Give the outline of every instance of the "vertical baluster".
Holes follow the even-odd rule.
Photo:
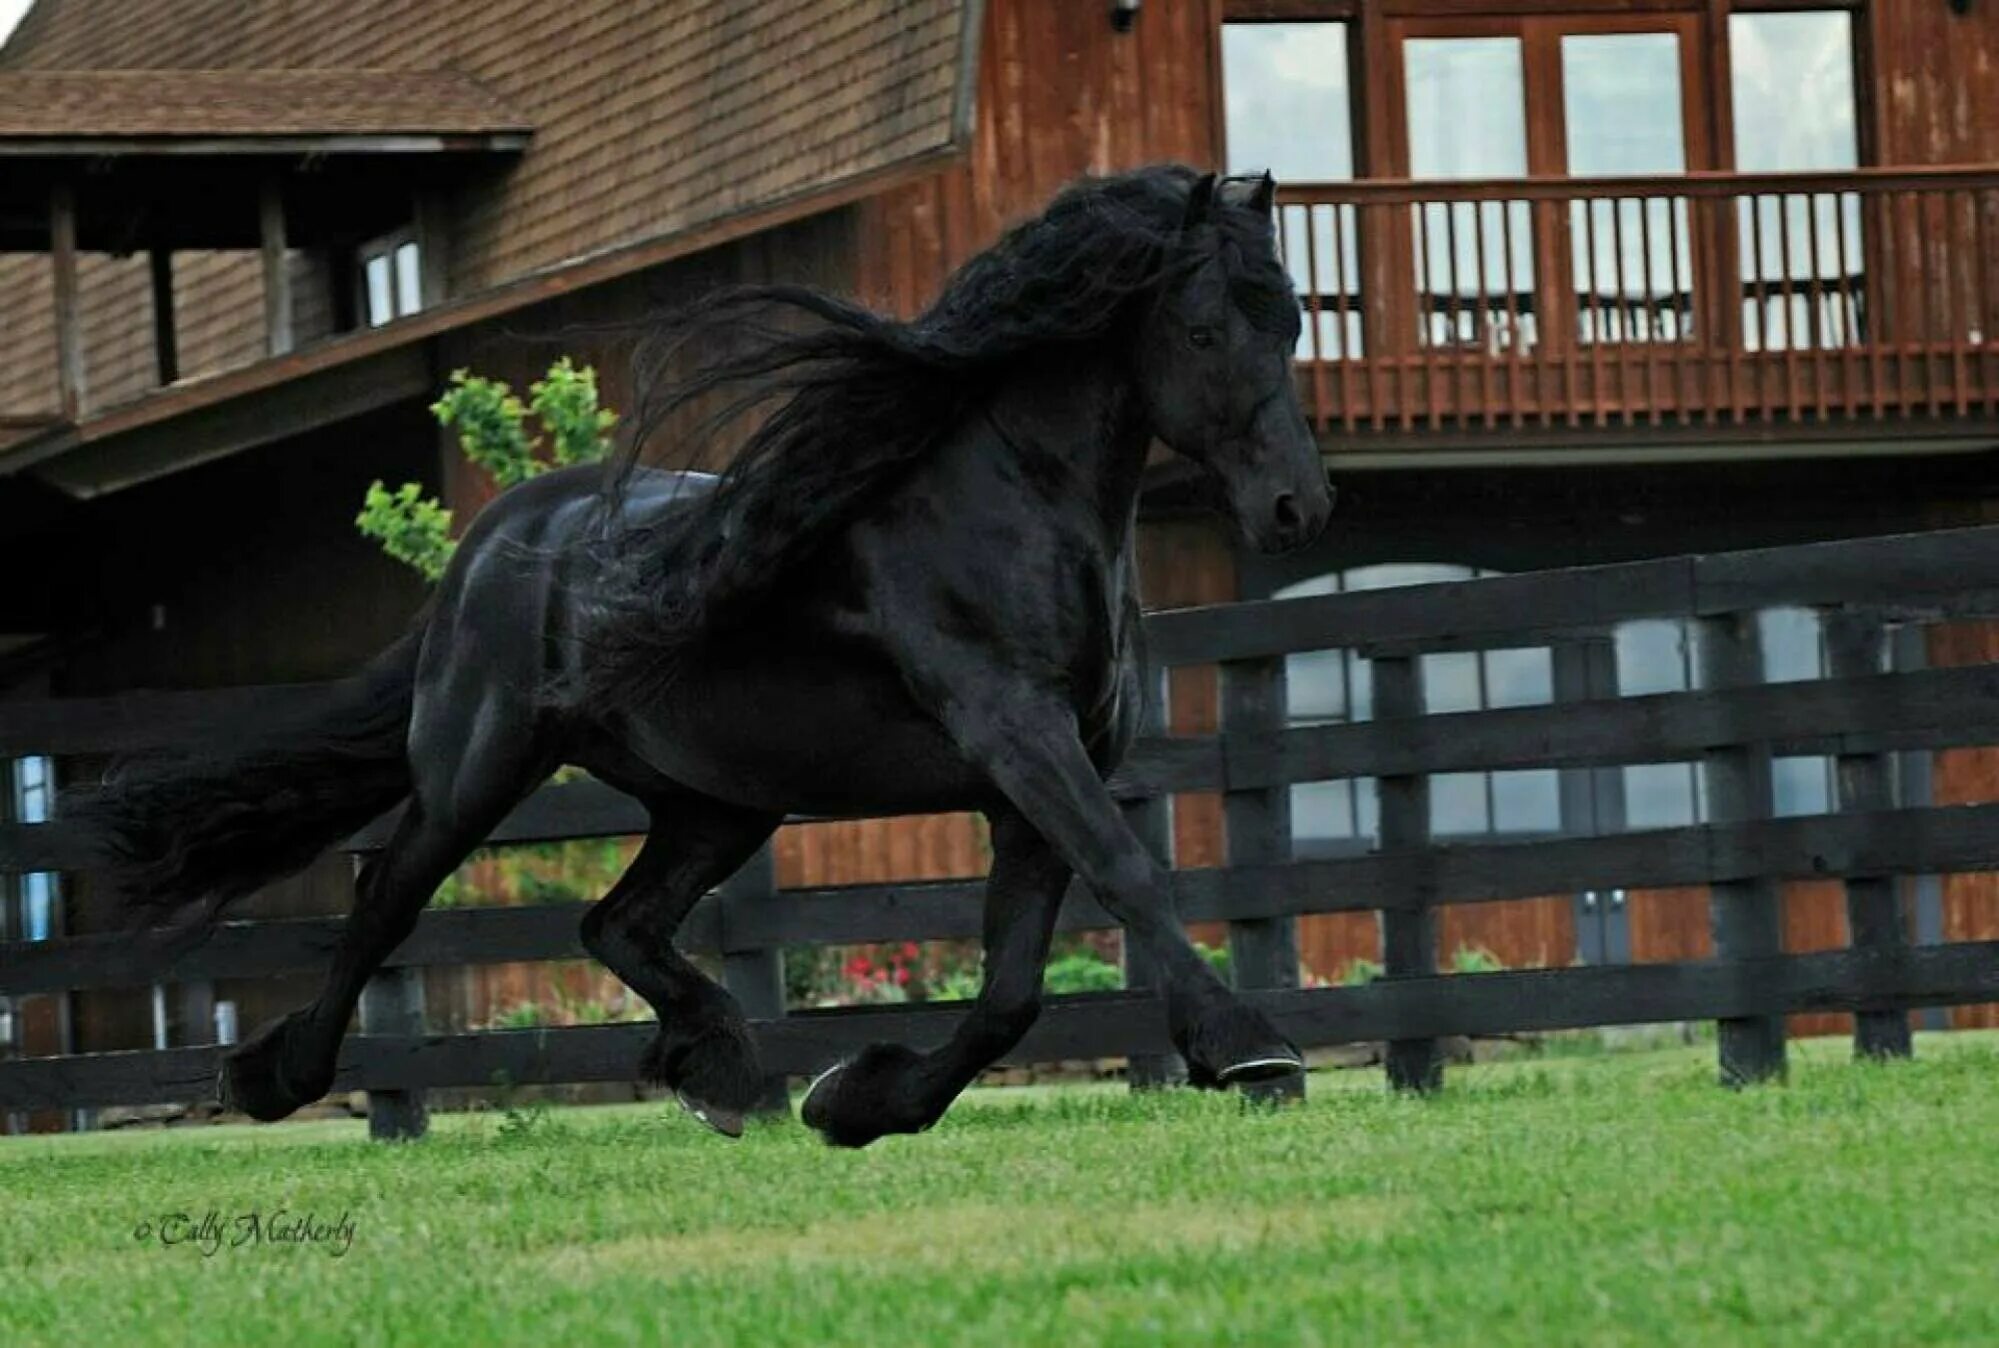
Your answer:
[[[1448,307],[1448,343],[1446,351],[1450,379],[1447,411],[1464,422],[1464,351],[1476,335],[1476,313],[1472,314],[1472,332],[1468,335],[1464,330],[1464,316],[1459,269],[1457,215],[1459,203],[1443,202],[1449,286]]]
[[[1896,232],[1893,227],[1892,195],[1884,191],[1872,199],[1876,218],[1873,253],[1877,264],[1867,281],[1865,320],[1869,339],[1873,414],[1879,419],[1888,403],[1891,384],[1898,390],[1906,383],[1902,357],[1891,339],[1903,324],[1904,307],[1894,293],[1901,271],[1896,254]]]
[[[1910,336],[1921,371],[1921,379],[1932,416],[1942,415],[1942,401],[1934,360],[1933,286],[1937,283],[1930,266],[1931,251],[1923,230],[1924,201],[1915,190],[1911,190],[1900,197],[1903,219],[1897,220],[1907,241],[1914,265],[1905,291],[1910,307]]]
[[[1992,352],[1999,335],[1995,330],[1995,299],[1992,279],[1995,271],[1990,227],[1994,194],[1988,189],[1976,189],[1971,193],[1974,218],[1974,250],[1978,279],[1976,287],[1976,318],[1977,370],[1982,391],[1980,399],[1989,410],[1999,398],[1999,390],[1991,373]]]
[[[1639,211],[1639,241],[1641,253],[1640,277],[1642,288],[1641,306],[1645,388],[1651,423],[1656,426],[1660,424],[1660,392],[1657,385],[1657,352],[1660,336],[1655,323],[1656,311],[1655,279],[1653,273],[1651,215],[1653,199],[1640,194],[1634,202]]]
[[[1336,342],[1339,356],[1338,381],[1343,427],[1350,432],[1356,428],[1350,374],[1354,353],[1348,319],[1350,309],[1345,262],[1345,242],[1344,215],[1347,207],[1336,202],[1331,208],[1331,236],[1333,257],[1336,335]]]
[[[1482,336],[1480,343],[1480,359],[1482,402],[1482,424],[1487,430],[1496,427],[1495,387],[1494,382],[1498,353],[1493,336],[1498,330],[1494,321],[1497,310],[1490,289],[1486,256],[1487,239],[1485,225],[1488,202],[1476,201],[1472,204],[1473,218],[1473,241],[1476,252],[1477,320]]]
[[[1302,214],[1305,239],[1305,264],[1308,281],[1308,321],[1310,326],[1311,382],[1315,428],[1324,428],[1329,422],[1326,389],[1326,363],[1330,355],[1324,350],[1321,294],[1322,286],[1316,246],[1315,204],[1307,203],[1300,208],[1293,208],[1293,219]]]
[[[1847,194],[1836,192],[1833,196],[1835,245],[1837,252],[1835,287],[1835,304],[1839,319],[1839,330],[1842,410],[1849,416],[1856,410],[1854,384],[1857,359],[1858,320],[1849,257],[1849,245],[1846,226]]]
[[[1667,198],[1668,226],[1670,236],[1672,337],[1674,343],[1674,398],[1680,425],[1691,423],[1693,403],[1697,397],[1698,371],[1695,365],[1696,346],[1692,335],[1698,330],[1698,301],[1692,285],[1692,259],[1687,252],[1693,247],[1688,197]]]
[[[1584,293],[1584,310],[1589,314],[1588,335],[1591,394],[1596,424],[1603,425],[1604,376],[1602,365],[1602,350],[1605,332],[1601,299],[1595,222],[1599,201],[1586,197],[1582,202],[1584,226],[1584,249],[1587,266],[1587,289]],[[1572,367],[1570,397],[1570,426],[1576,425],[1578,405]]]
[[[1750,198],[1750,249],[1753,260],[1753,287],[1756,336],[1755,359],[1750,366],[1753,376],[1749,387],[1759,419],[1768,420],[1771,416],[1771,409],[1765,396],[1764,368],[1768,365],[1771,346],[1767,288],[1761,230],[1762,194],[1753,194]]]
[[[1948,330],[1950,341],[1955,412],[1962,417],[1967,411],[1967,345],[1969,324],[1964,312],[1970,305],[1970,288],[1968,248],[1958,240],[1959,213],[1956,208],[1959,193],[1942,192],[1937,194],[1946,224],[1940,238],[1949,265],[1942,290],[1946,297]]]
[[[1810,312],[1816,413],[1821,423],[1827,418],[1829,409],[1828,327],[1823,310],[1824,292],[1822,281],[1822,248],[1819,226],[1819,205],[1823,194],[1807,193],[1804,198],[1807,216],[1809,271],[1807,289]]]
[[[1802,405],[1797,358],[1797,321],[1791,241],[1790,194],[1778,194],[1778,260],[1781,271],[1780,282],[1784,320],[1784,365],[1787,407],[1794,422],[1802,415]]]
[[[1508,343],[1512,357],[1510,373],[1509,424],[1516,429],[1522,426],[1525,412],[1527,368],[1525,338],[1518,301],[1517,284],[1513,262],[1512,201],[1502,200],[1499,204],[1502,253],[1502,269]],[[1536,394],[1538,399],[1541,393],[1537,373]]]
[[[1612,312],[1616,344],[1612,354],[1616,362],[1617,406],[1620,415],[1628,419],[1632,405],[1629,372],[1632,347],[1627,316],[1628,293],[1625,276],[1626,270],[1623,229],[1623,197],[1613,197],[1610,201],[1611,242],[1614,302]],[[1599,425],[1604,423],[1604,404],[1599,401]]]

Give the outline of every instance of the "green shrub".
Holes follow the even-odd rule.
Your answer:
[[[503,489],[528,480],[552,468],[602,460],[609,452],[617,414],[599,406],[595,370],[563,358],[550,367],[545,378],[530,386],[530,399],[524,404],[506,383],[455,370],[445,393],[430,409],[441,425],[456,430],[462,453]],[[446,568],[457,544],[451,535],[452,512],[412,482],[392,491],[379,479],[368,488],[355,523],[360,533],[377,541],[388,556],[414,568],[433,583]],[[528,417],[539,422],[541,434],[530,433]]]

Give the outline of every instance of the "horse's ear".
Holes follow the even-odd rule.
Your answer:
[[[1206,220],[1211,209],[1217,186],[1216,174],[1209,173],[1198,178],[1191,189],[1182,223],[1182,230],[1190,229]]]
[[[1267,216],[1274,207],[1276,184],[1273,176],[1267,169],[1254,186],[1247,204],[1259,215]]]

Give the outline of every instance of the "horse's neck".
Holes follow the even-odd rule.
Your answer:
[[[1053,475],[1075,499],[1065,503],[1089,506],[1114,554],[1124,552],[1130,544],[1141,480],[1150,440],[1133,386],[1113,352],[1085,353],[1067,351],[1028,363],[996,393],[990,413],[1007,451],[1022,459],[1023,478],[1045,482]]]

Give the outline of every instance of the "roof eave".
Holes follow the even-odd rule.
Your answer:
[[[0,159],[61,159],[136,156],[188,156],[399,155],[461,153],[517,154],[527,149],[532,133],[524,129],[476,133],[402,132],[264,135],[118,136],[34,136],[0,135]]]

